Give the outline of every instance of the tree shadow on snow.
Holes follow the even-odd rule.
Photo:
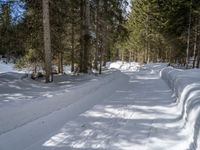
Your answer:
[[[171,90],[168,89],[164,82],[151,76],[150,80],[142,78],[142,77],[134,79],[134,77],[122,90],[118,89],[107,99],[100,104],[81,114],[75,119],[68,122],[56,133],[50,136],[48,140],[43,141],[42,147],[46,149],[54,148],[60,150],[64,149],[71,150],[124,150],[128,149],[135,150],[142,150],[146,149],[153,150],[161,150],[175,149],[182,147],[192,149],[196,149],[198,142],[200,130],[200,115],[199,111],[194,113],[193,110],[199,107],[199,99],[183,102],[187,109],[186,113],[184,108],[179,114],[173,114],[177,107],[176,99]],[[196,121],[194,123],[194,131],[192,136],[193,142],[190,141],[184,145],[185,140],[187,140],[187,134],[182,134],[182,132],[187,125],[187,122],[192,114],[196,116]],[[186,94],[185,99],[189,96]]]

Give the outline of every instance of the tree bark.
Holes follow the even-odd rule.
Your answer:
[[[102,64],[103,50],[103,45],[101,43],[100,52],[99,65],[99,74],[102,74]]]
[[[97,70],[98,70],[98,60],[99,46],[99,0],[96,0],[97,3],[96,6],[97,4],[96,8],[97,6],[96,11],[96,47],[95,52],[94,65],[94,69]]]
[[[191,5],[190,3],[190,7],[189,18],[188,29],[187,42],[186,56],[186,68],[190,67],[189,66],[189,60],[190,58],[189,53],[190,47],[190,43],[191,29],[191,17],[192,19],[191,10]]]
[[[197,33],[198,35],[197,31],[197,27],[195,27],[195,31],[194,44],[193,57],[194,57],[193,64],[193,68],[195,68],[195,66],[197,54],[196,55],[197,49]]]
[[[80,5],[80,16],[81,20],[80,29],[80,52],[79,67],[79,71],[82,72],[83,72],[83,63],[84,49],[84,27],[85,29],[84,16],[85,9],[84,5],[85,7],[84,0],[81,0]]]
[[[197,68],[199,68],[200,62],[200,43],[198,42],[197,45],[197,58],[196,62],[197,60],[196,67]],[[198,41],[200,41],[200,26],[199,28],[200,22],[200,18],[198,15],[198,21],[197,34],[197,41]]]
[[[81,46],[80,55],[80,72],[84,73],[88,73],[89,60],[90,44],[90,1],[88,0],[81,0],[81,29],[80,42]]]
[[[89,0],[85,0],[85,25],[84,40],[84,58],[83,69],[83,73],[88,73],[89,58],[90,46],[90,2]]]
[[[63,53],[61,52],[59,52],[58,57],[58,72],[59,74],[63,74]]]
[[[46,79],[46,83],[52,82],[53,81],[51,63],[51,44],[50,33],[50,29],[49,12],[49,0],[43,0],[43,27],[44,31],[43,36],[44,34],[44,45],[45,59],[45,63]]]
[[[75,34],[74,27],[74,20],[72,17],[72,25],[71,23],[72,26],[71,31],[72,29],[71,40],[71,72],[74,72],[74,53],[75,43],[74,45],[75,41],[74,43],[75,37],[74,39]]]

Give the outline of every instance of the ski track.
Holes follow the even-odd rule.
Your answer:
[[[154,71],[150,69],[146,69],[138,72],[131,72],[123,73],[117,80],[123,79],[122,81],[118,81],[114,86],[105,86],[106,89],[103,90],[104,86],[97,90],[98,94],[95,91],[76,103],[38,119],[25,125],[8,132],[0,136],[0,150],[170,150],[176,150],[180,147],[180,143],[186,139],[179,134],[181,128],[176,123],[175,118],[179,115],[176,113],[176,107],[174,103],[176,99],[168,86],[160,77],[158,71]],[[174,126],[166,126],[174,123]],[[113,91],[109,89],[113,87]]]

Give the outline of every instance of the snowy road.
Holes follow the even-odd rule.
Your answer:
[[[180,131],[177,121],[176,106],[174,105],[175,99],[172,92],[163,80],[159,76],[158,72],[151,70],[142,70],[139,72],[135,73],[125,73],[122,75],[117,76],[117,78],[109,84],[98,89],[97,92],[91,93],[79,101],[62,109],[53,112],[48,115],[26,124],[25,125],[8,132],[0,136],[0,150],[170,150],[177,150],[178,149],[183,150],[184,144],[182,143],[185,139],[183,135],[178,134]]]

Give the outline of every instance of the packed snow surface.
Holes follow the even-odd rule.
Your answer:
[[[141,66],[135,63],[127,64],[117,62],[108,64],[110,69],[117,69],[122,71],[109,71],[104,75],[100,77],[91,77],[75,82],[70,83],[69,88],[65,82],[61,87],[59,82],[64,82],[63,79],[57,80],[58,84],[49,85],[39,85],[38,91],[42,90],[43,87],[48,90],[41,93],[49,91],[46,97],[38,95],[36,99],[29,98],[27,103],[24,98],[20,103],[15,94],[12,100],[0,105],[0,150],[199,150],[200,132],[200,111],[200,104],[199,100],[200,96],[200,81],[199,70],[192,70],[188,71],[178,70],[169,67],[165,64],[149,64]],[[31,83],[26,79],[15,79],[18,83],[13,85],[23,88],[23,82],[27,82],[27,86]],[[14,92],[19,90],[19,94],[26,95],[26,93],[15,87]],[[25,87],[30,89],[37,93],[30,87]],[[6,98],[2,96],[1,101]],[[132,70],[129,68],[138,68]],[[35,82],[34,86],[38,86]],[[12,83],[7,84],[12,85]]]

